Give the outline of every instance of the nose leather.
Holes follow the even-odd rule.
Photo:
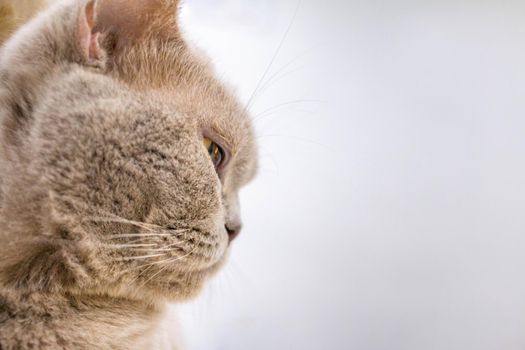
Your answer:
[[[226,224],[225,227],[228,233],[229,240],[230,244],[240,233],[242,226],[241,224]]]

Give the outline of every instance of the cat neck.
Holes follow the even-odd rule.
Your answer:
[[[5,340],[0,333],[0,345],[9,344],[24,344],[33,341],[56,341],[56,345],[62,348],[133,349],[141,349],[154,348],[155,336],[165,305],[145,303],[141,301],[97,295],[81,295],[65,294],[61,295],[38,293],[22,293],[4,288],[0,290],[0,323],[4,322],[3,328],[7,325]],[[32,323],[20,322],[31,318]]]

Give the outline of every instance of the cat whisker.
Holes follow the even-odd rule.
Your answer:
[[[149,264],[148,265],[144,265],[138,266],[141,268],[145,266],[148,266],[145,269],[138,273],[138,274],[130,283],[131,285],[137,281],[140,277],[154,266],[155,265]],[[130,270],[125,270],[128,271]]]
[[[127,238],[131,238],[152,237],[170,237],[174,236],[172,234],[164,233],[139,233],[135,234],[119,234],[109,235],[105,237],[109,239]]]
[[[138,278],[139,277],[148,270],[155,265],[157,265],[161,263],[163,261],[154,261],[156,262],[151,262],[142,264],[137,266],[133,266],[129,268],[124,270],[123,273],[128,273],[128,272],[144,268],[146,268],[145,270],[141,271],[137,277]],[[165,253],[160,256],[166,256],[166,253]]]
[[[167,264],[182,260],[190,255],[194,252],[196,248],[195,248],[188,253],[182,256],[165,260],[160,263]],[[138,287],[140,288],[144,287],[149,281],[150,281],[155,277],[161,273],[167,268],[168,268],[168,265],[167,265],[163,267],[157,272],[151,276],[144,282]]]
[[[153,265],[166,264],[178,261],[189,256],[190,255],[197,249],[195,248],[186,254],[181,256],[160,261],[149,264],[147,265]]]
[[[324,101],[314,100],[293,100],[295,101],[291,101],[284,103],[279,104],[265,110],[255,115],[256,116],[252,119],[254,123],[255,122],[262,120],[265,115],[271,114],[276,111],[283,108],[288,106],[293,105],[304,103],[321,103]]]
[[[258,92],[255,95],[252,102],[253,102],[262,96],[264,92],[274,85],[276,83],[290,75],[299,71],[304,67],[300,67],[286,71],[287,68],[291,66],[300,59],[313,51],[318,45],[315,45],[309,49],[305,50],[296,56],[291,60],[285,64],[280,68],[271,76],[267,80],[260,88]]]
[[[161,273],[169,266],[167,265],[163,267],[157,272],[151,276],[144,282],[137,288],[143,288],[148,282]]]
[[[155,247],[158,245],[156,244],[105,244],[103,245],[107,247],[118,248],[138,248]]]
[[[255,96],[253,101],[255,101],[262,96],[264,92],[280,81],[296,72],[300,71],[300,67],[283,73],[279,75],[272,78],[265,83],[263,87],[260,88],[260,89]],[[252,103],[252,108],[253,106],[256,103]]]
[[[151,252],[172,251],[172,249],[166,248],[150,249],[146,249],[140,248],[138,249],[134,249],[134,251],[139,252]]]
[[[256,138],[259,139],[270,137],[280,137],[288,139],[292,139],[296,141],[307,143],[326,148],[326,149],[333,150],[333,148],[328,145],[306,138],[299,137],[295,136],[278,134],[269,134],[265,135],[262,135]]]
[[[131,271],[131,270],[143,268],[149,266],[156,265],[164,263],[171,261],[171,259],[177,259],[181,257],[177,257],[175,258],[169,258],[164,260],[147,263],[143,264],[139,266],[135,266],[129,269],[125,270],[125,272]],[[182,257],[188,256],[188,255],[192,253],[197,249],[195,248],[190,251],[190,252],[183,256]],[[144,271],[140,273],[142,274]]]
[[[124,218],[108,211],[103,209],[98,208],[97,212],[101,213],[105,216],[95,216],[97,215],[83,217],[83,221],[102,222],[111,222],[128,224],[146,229],[147,230],[160,229],[164,229],[161,226],[144,222],[140,222]],[[70,198],[69,200],[77,205],[87,208],[90,208],[82,201]]]
[[[175,243],[159,247],[157,244],[106,244],[103,246],[118,249],[125,249],[127,248],[132,250],[135,252],[149,252],[153,253],[158,252],[166,252],[173,251],[173,247],[179,245],[180,243],[184,243],[184,241],[180,241]]]
[[[286,69],[298,60],[303,55],[299,55],[285,64],[272,75],[266,81],[260,88],[259,92],[263,91],[271,84],[274,79],[278,78],[281,73],[285,75],[289,74],[289,72],[284,73]],[[294,69],[292,72],[295,71]]]
[[[182,243],[185,243],[189,241],[187,240],[183,240],[181,241],[175,242],[168,245],[163,246],[163,248],[167,248],[174,247]]]
[[[90,221],[99,222],[110,222],[128,224],[146,229],[147,230],[152,231],[155,229],[164,229],[164,228],[158,225],[151,224],[147,223],[130,220],[119,217],[114,218],[106,217],[87,217],[86,219]]]
[[[114,261],[127,261],[140,260],[144,260],[152,258],[157,257],[165,256],[165,253],[161,254],[159,254],[140,256],[136,256],[128,257],[118,258]]]
[[[147,234],[119,234],[108,236],[107,239],[109,241],[113,241],[117,240],[121,238],[126,238],[131,239],[130,243],[126,243],[120,244],[121,247],[125,247],[127,246],[132,247],[134,246],[140,248],[142,244],[143,247],[152,246],[158,246],[162,243],[150,243],[152,239],[157,238],[161,238],[165,239],[171,237],[177,237],[172,234],[165,233],[159,234],[145,233]],[[187,241],[179,239],[177,242],[174,242],[167,245],[161,246],[161,248],[172,247]],[[185,232],[184,230],[179,233]]]
[[[154,238],[157,237],[165,240],[169,236],[163,235],[159,236],[155,235],[150,235],[146,236],[142,236],[124,237],[120,236],[125,239],[125,242],[128,242],[132,244],[144,244],[142,243],[160,244],[157,242],[152,242],[152,239],[156,239]],[[107,238],[107,241],[116,241],[121,237],[113,237],[111,238]]]
[[[169,261],[171,258],[167,259],[166,259],[160,262],[158,262],[146,264],[141,265],[137,267],[125,270],[125,272],[139,268],[144,268],[145,266],[145,269],[138,274],[130,283],[131,284],[132,284],[139,279],[142,275],[148,271],[154,266],[166,261]],[[167,267],[166,265],[165,267],[161,269],[161,271],[157,272],[154,276],[158,274]]]
[[[301,0],[299,0],[296,8],[292,18],[273,56],[270,62],[263,75],[256,86],[254,91],[247,102],[245,109],[246,112],[250,107],[256,95],[260,90],[261,87],[270,71],[282,48],[294,23],[298,13],[301,4]]]

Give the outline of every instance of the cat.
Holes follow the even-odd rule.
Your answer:
[[[0,50],[0,349],[159,349],[157,333],[167,302],[183,301],[195,297],[204,284],[225,262],[233,240],[241,228],[238,191],[256,175],[257,151],[253,128],[247,112],[230,90],[219,81],[206,57],[183,38],[177,20],[178,0],[67,0],[59,1],[18,30]]]

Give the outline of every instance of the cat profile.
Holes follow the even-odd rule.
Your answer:
[[[208,61],[184,40],[177,25],[178,2],[166,0],[70,0],[58,2],[17,31],[2,47],[0,55],[0,349],[157,349],[156,333],[166,302],[186,300],[195,296],[209,277],[223,265],[232,240],[240,230],[238,190],[256,175],[257,156],[254,133],[245,109],[215,75]]]

